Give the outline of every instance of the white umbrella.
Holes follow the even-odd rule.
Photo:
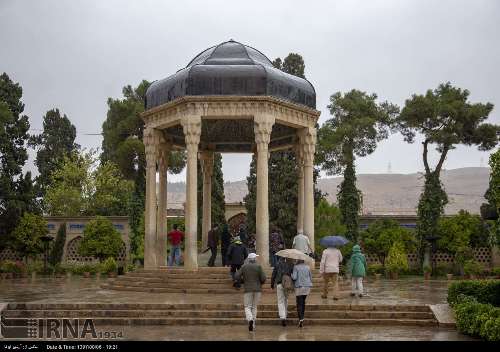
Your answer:
[[[311,257],[296,249],[284,249],[277,252],[276,255],[282,257],[299,260],[307,261],[311,261],[313,260]]]

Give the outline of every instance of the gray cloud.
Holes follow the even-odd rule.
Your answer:
[[[78,131],[77,142],[86,147],[100,147],[101,137],[84,135],[99,132],[107,110],[106,101],[108,97],[120,97],[123,85],[135,85],[142,79],[154,80],[168,76],[187,64],[196,54],[208,47],[231,38],[259,49],[270,58],[283,57],[290,52],[299,52],[305,59],[307,76],[315,86],[318,96],[318,109],[322,111],[321,122],[328,118],[327,104],[330,93],[355,88],[377,93],[380,97],[401,105],[413,93],[421,93],[447,80],[471,91],[471,101],[489,101],[495,104],[492,121],[499,123],[500,89],[500,2],[493,0],[471,1],[352,1],[201,1],[32,1],[0,0],[0,71],[5,71],[24,88],[23,100],[33,129],[41,129],[43,114],[52,107],[58,107],[71,118]],[[419,142],[408,146],[398,134],[381,143],[374,155],[358,160],[358,173],[385,172],[390,161],[393,172],[407,173],[422,170]],[[473,148],[458,147],[449,156],[445,167],[479,166],[481,158],[486,165],[489,153],[479,152]],[[250,155],[225,155],[224,172],[227,180],[243,179],[247,174]]]

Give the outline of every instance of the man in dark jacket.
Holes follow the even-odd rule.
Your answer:
[[[217,249],[219,240],[217,231],[219,226],[215,225],[214,225],[210,231],[208,232],[207,245],[208,247],[211,251],[211,256],[209,260],[207,265],[212,268],[214,265],[217,253]]]
[[[234,283],[233,284],[234,287],[239,288],[240,286],[239,282],[235,278],[235,272],[240,269],[248,255],[248,250],[238,238],[228,247],[227,254],[227,262],[231,267],[230,272]]]
[[[278,262],[274,268],[272,273],[271,282],[271,287],[273,291],[276,286],[278,308],[279,316],[283,326],[286,326],[287,313],[288,301],[288,291],[284,288],[282,283],[283,279],[283,275],[288,275],[291,281],[291,274],[293,270],[293,265],[291,261],[286,259],[287,258],[279,257]]]
[[[228,265],[227,258],[227,252],[229,245],[230,247],[231,239],[231,235],[229,231],[228,226],[227,224],[224,224],[221,235],[221,249],[222,263],[223,267]]]
[[[257,307],[261,294],[261,287],[264,283],[266,279],[266,276],[260,264],[255,261],[258,255],[254,253],[250,253],[248,256],[248,263],[242,266],[240,270],[235,274],[235,279],[240,280],[244,285],[244,307],[247,323],[248,321],[249,331],[253,331],[255,329],[255,325],[257,314]]]

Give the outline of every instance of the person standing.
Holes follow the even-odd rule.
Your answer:
[[[291,276],[293,269],[293,265],[290,259],[282,257],[277,257],[279,258],[273,270],[271,280],[271,287],[274,291],[275,286],[276,288],[278,309],[279,317],[283,326],[286,326],[287,313],[288,305],[288,293],[294,289],[294,284]]]
[[[257,308],[261,295],[261,287],[266,280],[266,276],[260,264],[255,261],[258,255],[254,253],[250,253],[248,256],[248,263],[242,266],[240,270],[236,273],[235,278],[244,284],[244,309],[249,331],[254,331],[257,315]]]
[[[312,281],[312,276],[311,271],[309,266],[305,264],[303,260],[299,260],[296,265],[294,265],[291,277],[294,282],[295,288],[296,302],[297,310],[299,321],[298,327],[303,328],[305,309],[306,299],[310,292],[311,287],[313,286]]]
[[[333,291],[333,299],[338,301],[338,277],[340,266],[341,261],[342,263],[343,258],[340,250],[334,247],[329,247],[323,251],[321,260],[320,265],[320,273],[323,277],[324,283],[322,298],[326,300],[328,293],[328,289],[329,281],[333,281],[334,288]]]
[[[300,232],[294,237],[292,247],[308,255],[312,252],[310,242],[308,237],[306,236],[301,232]]]
[[[237,236],[233,243],[230,244],[227,251],[227,262],[231,267],[230,271],[233,282],[233,287],[239,289],[240,285],[238,281],[236,280],[235,275],[236,271],[240,269],[248,255],[248,251],[246,247]]]
[[[173,266],[175,260],[175,265],[178,266],[180,265],[181,248],[181,244],[184,237],[185,236],[183,232],[178,230],[178,225],[173,223],[173,229],[167,234],[167,238],[170,245],[170,252],[168,258],[168,266]]]
[[[277,263],[277,258],[276,253],[280,250],[281,250],[285,248],[283,235],[280,233],[276,227],[273,227],[273,229],[270,235],[269,240],[269,249],[270,253],[271,265],[274,269]]]
[[[242,242],[246,247],[247,243],[247,234],[246,232],[244,223],[241,223],[239,226],[239,231],[237,235]]]
[[[221,235],[221,251],[222,263],[223,267],[228,265],[227,260],[227,250],[231,242],[231,235],[229,231],[228,226],[227,224],[224,224]]]
[[[211,256],[208,261],[207,266],[212,267],[214,266],[216,257],[217,255],[217,250],[219,239],[218,232],[218,226],[216,223],[208,233],[207,240],[207,245],[211,252]]]
[[[256,253],[256,235],[254,234],[250,234],[247,238],[247,246],[249,253]]]
[[[365,256],[361,253],[361,249],[359,245],[354,245],[352,249],[352,255],[350,259],[349,264],[350,264],[348,269],[351,275],[351,284],[352,282],[351,296],[356,296],[357,293],[360,298],[363,296],[363,279],[366,275],[366,269],[367,265]]]

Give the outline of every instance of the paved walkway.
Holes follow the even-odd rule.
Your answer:
[[[155,293],[131,292],[104,290],[98,286],[107,279],[74,277],[70,279],[62,278],[49,278],[0,280],[0,302],[70,302],[74,303],[85,302],[118,303],[241,303],[243,299],[243,292],[235,290],[235,294],[204,295],[198,294]],[[336,303],[365,304],[437,304],[446,303],[446,299],[448,282],[444,280],[436,280],[424,281],[421,277],[398,280],[367,280],[365,287],[367,296],[362,298],[351,298],[348,291],[342,291],[340,300],[334,302],[331,298],[325,300],[320,297],[319,293],[312,293],[308,299],[308,303],[332,304]],[[275,303],[276,297],[273,293],[263,294],[262,303]]]

